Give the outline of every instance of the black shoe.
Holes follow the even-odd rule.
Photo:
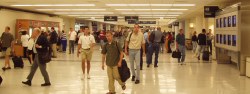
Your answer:
[[[198,60],[200,60],[200,56],[198,56]]]
[[[4,67],[2,67],[2,70],[5,71],[7,69]]]
[[[11,67],[7,67],[6,69],[11,69]]]
[[[140,70],[143,70],[141,66]]]
[[[32,81],[28,80],[25,82],[23,81],[22,83],[26,85],[31,86],[31,82]]]
[[[141,81],[137,80],[136,79],[135,84],[139,84],[140,82]]]
[[[41,86],[50,86],[52,84],[50,83],[43,83],[45,84],[41,84]]]
[[[155,68],[159,67],[157,66],[159,65],[154,65]]]
[[[149,69],[150,65],[150,64],[148,64],[147,66]]]
[[[135,81],[135,76],[132,76],[132,81]]]

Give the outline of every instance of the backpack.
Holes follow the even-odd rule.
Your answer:
[[[154,43],[155,37],[155,31],[153,31],[149,36],[149,42]]]

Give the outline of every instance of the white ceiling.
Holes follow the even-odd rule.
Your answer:
[[[103,19],[103,15],[108,15],[117,16],[123,20],[124,20],[123,16],[139,16],[139,19],[148,20],[155,20],[160,19],[160,17],[165,19],[166,20],[161,19],[161,21],[169,22],[172,19],[179,19],[189,15],[193,13],[195,13],[195,11],[202,10],[204,6],[212,3],[213,2],[217,2],[222,3],[228,1],[237,1],[235,0],[0,0],[0,5],[17,8],[48,13],[55,14],[62,16],[66,16],[73,17],[80,19],[84,19],[92,17],[94,17],[98,20]],[[117,4],[121,5],[122,3],[122,6],[110,6],[106,4]],[[14,5],[34,5],[32,6],[12,6]],[[185,4],[191,4],[195,6],[185,6]],[[88,4],[85,7],[84,4]],[[141,4],[139,5],[133,5],[135,4]],[[57,5],[55,6],[49,6],[51,5]],[[78,18],[78,17],[82,17],[83,18]]]

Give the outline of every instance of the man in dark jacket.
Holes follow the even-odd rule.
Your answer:
[[[198,56],[198,60],[200,60],[200,55],[205,49],[207,44],[207,40],[206,36],[207,38],[206,34],[206,30],[204,29],[202,29],[202,34],[201,32],[198,36],[198,45],[199,45],[197,54]]]
[[[44,84],[41,84],[41,86],[50,86],[51,84],[49,78],[49,76],[46,70],[46,63],[42,61],[44,60],[38,59],[43,55],[40,55],[48,51],[49,43],[46,37],[42,35],[41,36],[41,32],[39,28],[35,28],[33,32],[33,36],[35,37],[35,44],[33,50],[35,54],[35,57],[33,65],[32,65],[30,73],[27,78],[28,80],[24,82],[22,82],[23,84],[31,86],[31,82],[36,71],[39,66],[39,68],[44,78],[45,82]]]
[[[58,35],[53,26],[51,29],[50,38],[50,42],[52,49],[53,53],[53,57],[56,58],[57,56],[57,47]]]

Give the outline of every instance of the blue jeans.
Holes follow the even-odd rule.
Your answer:
[[[178,49],[181,53],[181,58],[178,58],[178,63],[186,61],[185,60],[185,49],[186,49],[184,45],[178,45]]]
[[[155,54],[155,58],[154,65],[157,65],[158,64],[158,60],[160,48],[160,44],[158,43],[149,43],[147,53],[147,64],[152,64],[152,56],[154,52]]]
[[[67,40],[61,40],[62,46],[63,51],[66,51],[67,44]]]
[[[132,75],[136,77],[136,80],[140,80],[140,49],[129,49],[129,57],[131,68],[130,67],[132,74]],[[135,71],[135,64],[136,66],[136,74]]]

